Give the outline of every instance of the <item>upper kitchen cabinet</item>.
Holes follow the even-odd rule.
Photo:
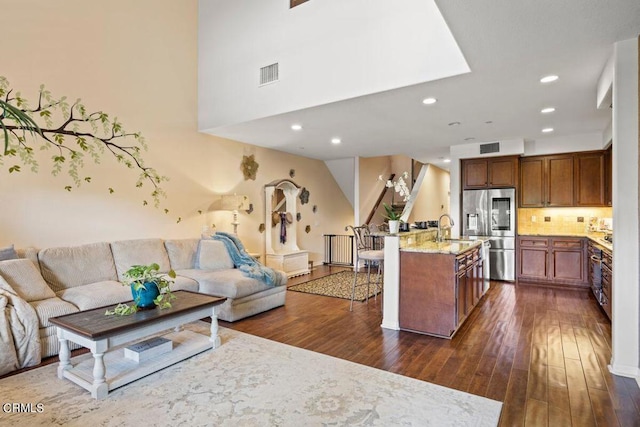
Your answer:
[[[604,154],[604,169],[605,171],[604,176],[605,188],[604,192],[605,196],[605,206],[612,206],[612,146],[611,144]]]
[[[517,186],[518,170],[518,156],[508,156],[506,157],[501,157],[470,159],[462,160],[461,162],[463,189],[507,188]]]
[[[582,153],[575,154],[575,188],[576,206],[606,206],[605,195],[605,153],[601,151],[596,152]]]
[[[558,207],[611,206],[611,163],[605,151],[595,151],[542,156],[524,157],[520,159],[520,207],[526,208],[535,207]]]
[[[574,202],[574,157],[571,153],[561,155],[528,157],[520,159],[520,206],[524,208],[529,207],[556,207],[573,206]]]

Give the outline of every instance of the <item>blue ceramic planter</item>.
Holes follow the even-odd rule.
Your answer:
[[[155,282],[146,282],[144,285],[146,289],[141,288],[136,291],[134,288],[134,284],[131,284],[131,290],[134,302],[140,309],[155,308],[154,300],[160,293],[158,288]]]

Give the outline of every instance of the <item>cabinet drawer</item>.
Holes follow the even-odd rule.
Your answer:
[[[572,248],[581,249],[582,247],[582,240],[578,240],[570,239],[565,240],[553,239],[552,243],[552,247],[557,248]]]
[[[547,247],[548,245],[548,239],[526,238],[520,238],[520,246],[533,247]]]

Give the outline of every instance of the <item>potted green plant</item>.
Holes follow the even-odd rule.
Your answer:
[[[385,210],[385,214],[384,217],[388,220],[389,230],[390,233],[398,233],[399,229],[399,225],[401,217],[401,214],[394,211],[392,207],[385,203],[382,204]]]
[[[131,314],[141,309],[153,308],[157,306],[161,309],[171,307],[171,301],[176,298],[172,293],[170,287],[173,282],[164,275],[159,272],[159,265],[155,263],[147,265],[134,265],[123,274],[125,280],[121,283],[126,286],[130,286],[134,302],[131,306],[127,304],[120,304],[113,310],[107,310],[106,315],[114,314],[123,315]],[[166,275],[173,280],[176,276],[175,271],[171,270]]]

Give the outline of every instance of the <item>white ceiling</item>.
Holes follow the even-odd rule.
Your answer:
[[[438,164],[447,156],[452,145],[513,139],[540,140],[548,136],[540,131],[544,127],[554,127],[553,137],[602,132],[610,122],[610,111],[596,109],[596,84],[616,41],[637,37],[640,32],[640,0],[510,0],[435,0],[471,69],[470,73],[242,123],[216,128],[212,133],[223,137],[317,159],[327,160],[359,156],[365,157],[402,154],[427,162]],[[554,84],[540,84],[539,78],[553,73],[561,77]],[[421,101],[428,96],[438,98],[436,105],[424,106]],[[556,113],[544,115],[539,111],[546,106],[556,107]],[[292,132],[291,123],[303,123],[303,131]],[[328,141],[338,135],[343,143],[334,146]],[[448,126],[453,122],[461,122],[456,126]]]

